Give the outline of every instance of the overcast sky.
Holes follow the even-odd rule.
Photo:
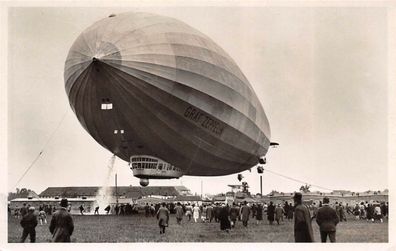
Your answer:
[[[112,154],[100,146],[81,126],[71,109],[64,88],[63,71],[65,59],[73,42],[82,31],[96,21],[114,13],[129,11],[145,11],[177,18],[209,36],[233,58],[251,83],[264,108],[270,123],[272,140],[280,143],[280,147],[269,151],[266,168],[288,176],[330,189],[344,189],[356,191],[381,190],[388,187],[387,136],[388,110],[387,95],[387,17],[385,8],[341,8],[237,7],[163,7],[159,8],[14,8],[9,11],[8,90],[8,191],[14,190],[17,181],[43,148],[44,152],[17,187],[27,187],[39,192],[50,186],[100,186],[107,173],[106,166]],[[150,185],[184,185],[200,195],[202,180],[204,193],[216,193],[228,191],[227,184],[238,184],[236,174],[222,177],[183,177],[178,180],[150,181]],[[302,184],[265,172],[263,176],[263,194],[274,190],[289,192],[297,190]],[[126,162],[116,159],[116,166],[119,185],[139,185],[139,180],[133,176]],[[256,171],[242,173],[254,193],[259,192],[259,177]],[[66,112],[66,116],[55,134],[51,136]]]

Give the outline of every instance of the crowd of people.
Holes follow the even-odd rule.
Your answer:
[[[330,204],[329,198],[325,198],[318,203],[303,203],[301,193],[295,193],[293,198],[294,204],[286,201],[276,204],[272,201],[268,203],[254,203],[250,204],[246,202],[228,204],[224,203],[183,203],[160,203],[152,204],[146,203],[143,208],[136,205],[124,204],[109,205],[105,208],[106,214],[123,215],[137,214],[142,208],[146,217],[157,217],[160,234],[165,234],[166,227],[168,227],[170,214],[175,214],[176,224],[181,225],[183,221],[209,223],[215,222],[219,224],[222,231],[229,232],[239,224],[243,227],[248,227],[249,220],[258,225],[262,222],[265,215],[270,225],[280,225],[284,221],[294,221],[294,234],[296,242],[313,242],[312,223],[315,219],[320,229],[320,238],[322,242],[326,242],[328,237],[331,242],[336,242],[336,226],[341,221],[347,221],[347,215],[352,215],[358,219],[382,223],[384,218],[388,217],[388,202],[364,202],[351,206],[347,203],[337,202]],[[20,223],[23,229],[21,240],[23,243],[29,235],[30,241],[34,243],[36,238],[35,227],[39,224],[47,224],[47,215],[52,215],[49,229],[53,236],[52,241],[57,242],[69,242],[74,228],[73,220],[70,214],[71,206],[66,199],[62,199],[59,207],[47,205],[41,205],[37,210],[29,205],[24,204],[14,216],[21,219]],[[85,210],[84,205],[79,205],[80,214],[84,215]],[[94,214],[99,214],[99,206],[96,206]]]
[[[320,231],[320,238],[322,242],[326,242],[328,237],[331,243],[336,241],[336,227],[339,222],[347,221],[347,215],[359,215],[358,219],[365,219],[373,222],[377,221],[382,223],[384,218],[388,216],[388,203],[382,202],[364,202],[360,203],[358,214],[347,203],[337,202],[330,204],[330,199],[326,197],[318,204],[314,203],[306,205],[302,202],[302,193],[295,193],[294,199],[294,204],[286,202],[275,204],[271,201],[268,203],[254,203],[250,205],[246,202],[230,205],[223,203],[211,203],[199,205],[187,203],[182,205],[179,201],[175,206],[163,203],[161,207],[162,212],[167,211],[167,214],[161,213],[161,217],[157,212],[161,234],[165,233],[165,229],[168,225],[169,218],[169,214],[175,213],[177,224],[181,224],[182,220],[186,217],[186,221],[190,221],[206,223],[216,222],[220,223],[220,229],[227,232],[236,226],[238,221],[242,222],[242,227],[248,227],[249,218],[255,221],[258,226],[263,220],[263,215],[266,215],[269,225],[280,224],[285,220],[290,221],[294,219],[295,242],[313,242],[314,238],[311,224],[315,220],[319,227]],[[146,204],[145,209],[146,218],[155,215],[157,205],[152,205]]]
[[[73,233],[74,227],[73,219],[68,209],[69,208],[69,204],[67,199],[62,199],[60,203],[58,208],[54,211],[51,210],[50,213],[52,216],[49,227],[49,230],[52,235],[52,242],[69,242],[71,241],[70,237]],[[24,243],[28,235],[32,243],[36,241],[36,231],[35,229],[38,224],[37,218],[39,218],[40,224],[47,224],[46,217],[46,213],[43,208],[39,208],[38,216],[36,213],[36,209],[33,207],[25,203],[22,208],[19,209],[19,213],[22,218],[19,224],[23,227],[22,235],[20,241]]]

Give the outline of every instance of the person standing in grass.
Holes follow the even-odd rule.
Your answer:
[[[270,225],[272,225],[274,220],[275,208],[275,206],[274,206],[272,201],[271,200],[267,210],[267,218],[269,222]]]
[[[281,204],[278,204],[276,208],[275,209],[275,219],[278,225],[280,224],[280,221],[283,221],[283,217],[284,213],[285,213],[283,208],[282,208]]]
[[[230,218],[229,220],[230,213],[230,209],[228,205],[228,204],[222,206],[219,214],[220,228],[222,230],[227,232],[231,229]]]
[[[221,206],[217,203],[216,202],[214,209],[214,213],[215,221],[218,222],[219,222],[219,215],[221,210]]]
[[[120,210],[118,203],[116,204],[114,210],[115,208],[115,213],[117,217],[119,214],[119,208]]]
[[[320,228],[320,233],[322,243],[327,241],[327,236],[329,236],[330,242],[336,242],[336,226],[340,220],[336,210],[329,206],[329,198],[325,197],[324,199],[323,197],[323,206],[317,210],[316,221]]]
[[[236,224],[236,222],[239,216],[239,208],[234,202],[232,207],[231,207],[229,215],[231,223],[231,227],[234,228]]]
[[[294,211],[294,207],[293,207],[291,202],[290,201],[288,208],[287,217],[288,221],[291,221],[293,219]]]
[[[256,207],[256,224],[258,225],[263,219],[263,208],[261,204],[262,203],[258,203]]]
[[[177,204],[175,208],[174,208],[176,215],[177,224],[179,224],[180,225],[183,218],[183,216],[184,212],[180,202],[177,202]]]
[[[246,201],[244,201],[244,203],[240,210],[241,219],[243,224],[243,226],[247,227],[248,226],[248,222],[250,213],[250,209],[249,206],[248,206]]]
[[[203,205],[202,209],[201,218],[202,222],[206,222],[207,220],[207,209],[206,205]]]
[[[83,205],[84,204],[80,205],[79,210],[80,210],[80,214],[83,215],[85,214],[83,213],[85,209],[84,209]],[[67,206],[66,205],[66,207],[67,207]]]
[[[345,209],[341,201],[339,204],[339,213],[340,221],[347,221],[346,215],[345,213]]]
[[[207,217],[209,222],[212,222],[214,215],[214,210],[212,205],[210,203],[207,207]]]
[[[374,215],[373,217],[374,221],[373,221],[374,223],[376,219],[377,220],[381,222],[381,223],[383,222],[381,210],[380,205],[378,202],[377,204],[375,204],[373,205],[374,209]]]
[[[293,196],[295,206],[294,215],[294,230],[295,242],[314,242],[313,233],[311,222],[311,216],[308,208],[302,202],[302,194],[300,193],[295,193],[294,198]]]
[[[147,202],[144,208],[145,212],[145,217],[149,217],[150,215],[150,207]]]
[[[195,222],[197,222],[199,218],[200,214],[200,209],[198,205],[195,205],[195,207],[193,203],[193,217]]]
[[[109,214],[111,208],[109,204],[104,210],[106,211],[106,214]],[[99,208],[98,209],[99,211]],[[98,213],[99,215],[99,212]]]
[[[169,215],[169,211],[166,207],[166,206],[165,202],[163,202],[157,212],[157,217],[160,230],[160,234],[164,234],[165,232],[165,228],[168,227]]]
[[[50,224],[49,229],[52,235],[52,242],[70,242],[71,240],[70,238],[74,230],[74,225],[73,220],[70,213],[67,211],[68,201],[67,199],[62,199],[60,203],[60,207],[53,215]]]
[[[43,210],[39,211],[39,219],[40,225],[47,224],[46,215],[45,211],[42,209]]]
[[[192,216],[192,212],[193,210],[191,205],[190,204],[189,202],[188,205],[186,207],[186,213],[185,213],[188,218],[188,221],[191,221]]]
[[[98,214],[99,216],[99,206],[96,206],[95,208],[94,215]]]
[[[34,214],[35,208],[33,207],[29,207],[28,210],[29,211],[25,214],[20,222],[20,224],[23,228],[23,234],[22,232],[21,242],[24,243],[28,235],[30,236],[30,242],[33,243],[36,241],[36,233],[35,229],[37,225],[38,224],[36,215]]]

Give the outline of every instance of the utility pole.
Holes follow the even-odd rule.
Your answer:
[[[201,179],[201,200],[203,197],[203,182]]]
[[[115,175],[115,188],[116,192],[115,190],[116,194],[116,204],[118,204],[118,194],[117,179],[117,172]]]
[[[260,175],[260,194],[262,197],[262,175]]]

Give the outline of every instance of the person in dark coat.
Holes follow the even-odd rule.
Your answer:
[[[233,205],[230,210],[230,215],[231,227],[234,228],[236,224],[236,222],[239,216],[239,208],[234,202]]]
[[[149,217],[150,215],[150,207],[147,202],[144,208],[145,212],[145,217]]]
[[[119,215],[119,211],[120,209],[118,204],[116,204],[115,209],[114,207],[116,215],[118,216]]]
[[[367,221],[373,221],[374,223],[374,206],[372,204],[368,204],[367,208],[366,212],[367,210],[366,217]]]
[[[180,202],[177,202],[177,204],[175,208],[173,209],[175,209],[177,224],[181,224],[181,222],[183,218],[184,212]]]
[[[120,209],[120,215],[124,216],[125,214],[125,205],[123,204],[121,204]]]
[[[96,206],[95,208],[94,215],[97,214],[99,215],[99,206]],[[69,210],[68,211],[69,213]]]
[[[248,222],[250,213],[250,209],[249,206],[248,206],[246,201],[244,201],[244,205],[241,207],[240,211],[241,219],[243,223],[243,226],[247,227],[248,226]]]
[[[28,213],[28,209],[25,202],[24,204],[23,202],[23,207],[19,210],[21,211],[19,211],[22,218]]]
[[[294,198],[293,196],[295,206],[294,213],[294,230],[295,242],[314,242],[313,233],[311,222],[311,217],[309,209],[302,203],[302,194],[300,193],[295,193]]]
[[[220,229],[225,231],[228,232],[231,228],[231,224],[229,218],[230,209],[228,205],[228,204],[220,208],[219,217],[220,225]]]
[[[287,201],[286,201],[283,207],[285,213],[284,213],[286,220],[288,215],[289,209],[289,205]]]
[[[325,197],[323,201],[322,207],[318,209],[316,217],[316,221],[320,228],[321,241],[326,243],[327,239],[327,236],[329,236],[330,242],[336,242],[336,225],[337,225],[339,221],[339,217],[337,214],[336,210],[329,206],[329,198]]]
[[[111,208],[109,204],[104,210],[106,211],[106,214],[109,214]],[[98,212],[98,214],[99,214],[99,213]]]
[[[270,225],[272,225],[274,221],[275,207],[276,206],[274,206],[272,201],[271,200],[267,210],[267,218],[269,222]]]
[[[263,219],[263,208],[261,204],[259,203],[256,207],[256,223],[258,226],[259,222],[261,222]]]
[[[210,223],[211,221],[212,223],[212,221],[214,217],[214,209],[212,205],[210,203],[207,207],[207,217]]]
[[[160,229],[160,234],[164,234],[165,233],[165,229],[168,225],[169,217],[169,211],[166,207],[166,203],[164,202],[163,202],[157,212],[157,216],[158,222]]]
[[[22,244],[26,239],[29,234],[30,240],[30,242],[33,243],[36,241],[36,233],[35,229],[38,223],[36,215],[34,214],[35,208],[33,207],[31,207],[27,210],[29,211],[25,214],[20,222],[20,224],[23,228],[23,231],[21,239]]]
[[[50,224],[49,229],[52,235],[52,242],[70,242],[71,240],[70,238],[74,230],[74,225],[73,220],[69,212],[67,211],[68,201],[67,199],[62,199],[60,203],[60,207],[53,215]]]
[[[215,221],[218,222],[219,222],[219,215],[221,210],[221,206],[217,204],[216,205],[214,208],[214,213]]]
[[[83,213],[85,209],[84,209],[83,205],[80,205],[79,210],[80,210],[80,214],[83,215],[85,214]],[[66,207],[64,208],[67,208],[67,204]]]
[[[289,221],[293,219],[294,211],[294,207],[293,207],[291,202],[290,201],[287,215],[287,218]]]
[[[256,214],[257,207],[255,203],[253,203],[251,207],[252,217],[253,218],[255,218]]]

